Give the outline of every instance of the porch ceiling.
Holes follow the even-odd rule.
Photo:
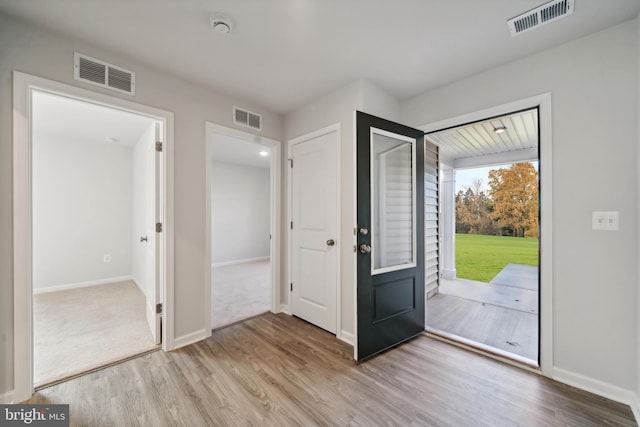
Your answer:
[[[441,163],[442,162],[456,169],[460,169],[481,166],[486,166],[516,162],[538,160],[538,109],[532,109],[524,111],[440,131],[427,135],[427,139],[439,146]],[[501,133],[497,133],[493,130],[502,127],[507,128]]]

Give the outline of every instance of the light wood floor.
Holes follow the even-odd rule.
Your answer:
[[[29,403],[70,403],[71,425],[94,426],[256,426],[375,426],[379,425],[424,426],[634,426],[633,415],[628,407],[423,336],[417,338],[360,365],[351,360],[352,348],[328,333],[287,315],[267,314],[215,332],[208,340],[168,353],[156,352],[41,391],[34,396]]]

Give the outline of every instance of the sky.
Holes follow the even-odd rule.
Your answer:
[[[467,169],[457,169],[455,178],[456,180],[455,192],[457,193],[459,190],[468,188],[476,178],[480,178],[484,190],[486,191],[488,187],[488,172],[493,169],[508,168],[510,164],[507,165],[495,166]],[[536,170],[538,170],[538,162],[532,162]]]

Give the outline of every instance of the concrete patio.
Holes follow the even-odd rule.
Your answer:
[[[447,280],[440,279],[439,292],[427,301],[427,327],[508,352],[536,362],[538,358],[538,267],[515,264],[509,264],[489,283],[478,282],[464,279]]]

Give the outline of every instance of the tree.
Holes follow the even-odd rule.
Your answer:
[[[495,234],[496,228],[489,214],[491,210],[492,204],[491,200],[483,190],[482,181],[476,178],[472,184],[466,188],[466,191],[460,190],[456,196],[456,231],[461,233],[476,234]]]
[[[538,173],[531,163],[516,163],[505,169],[490,170],[489,175],[489,194],[493,201],[493,209],[490,215],[501,227],[511,230],[514,236],[523,237],[538,237]]]

